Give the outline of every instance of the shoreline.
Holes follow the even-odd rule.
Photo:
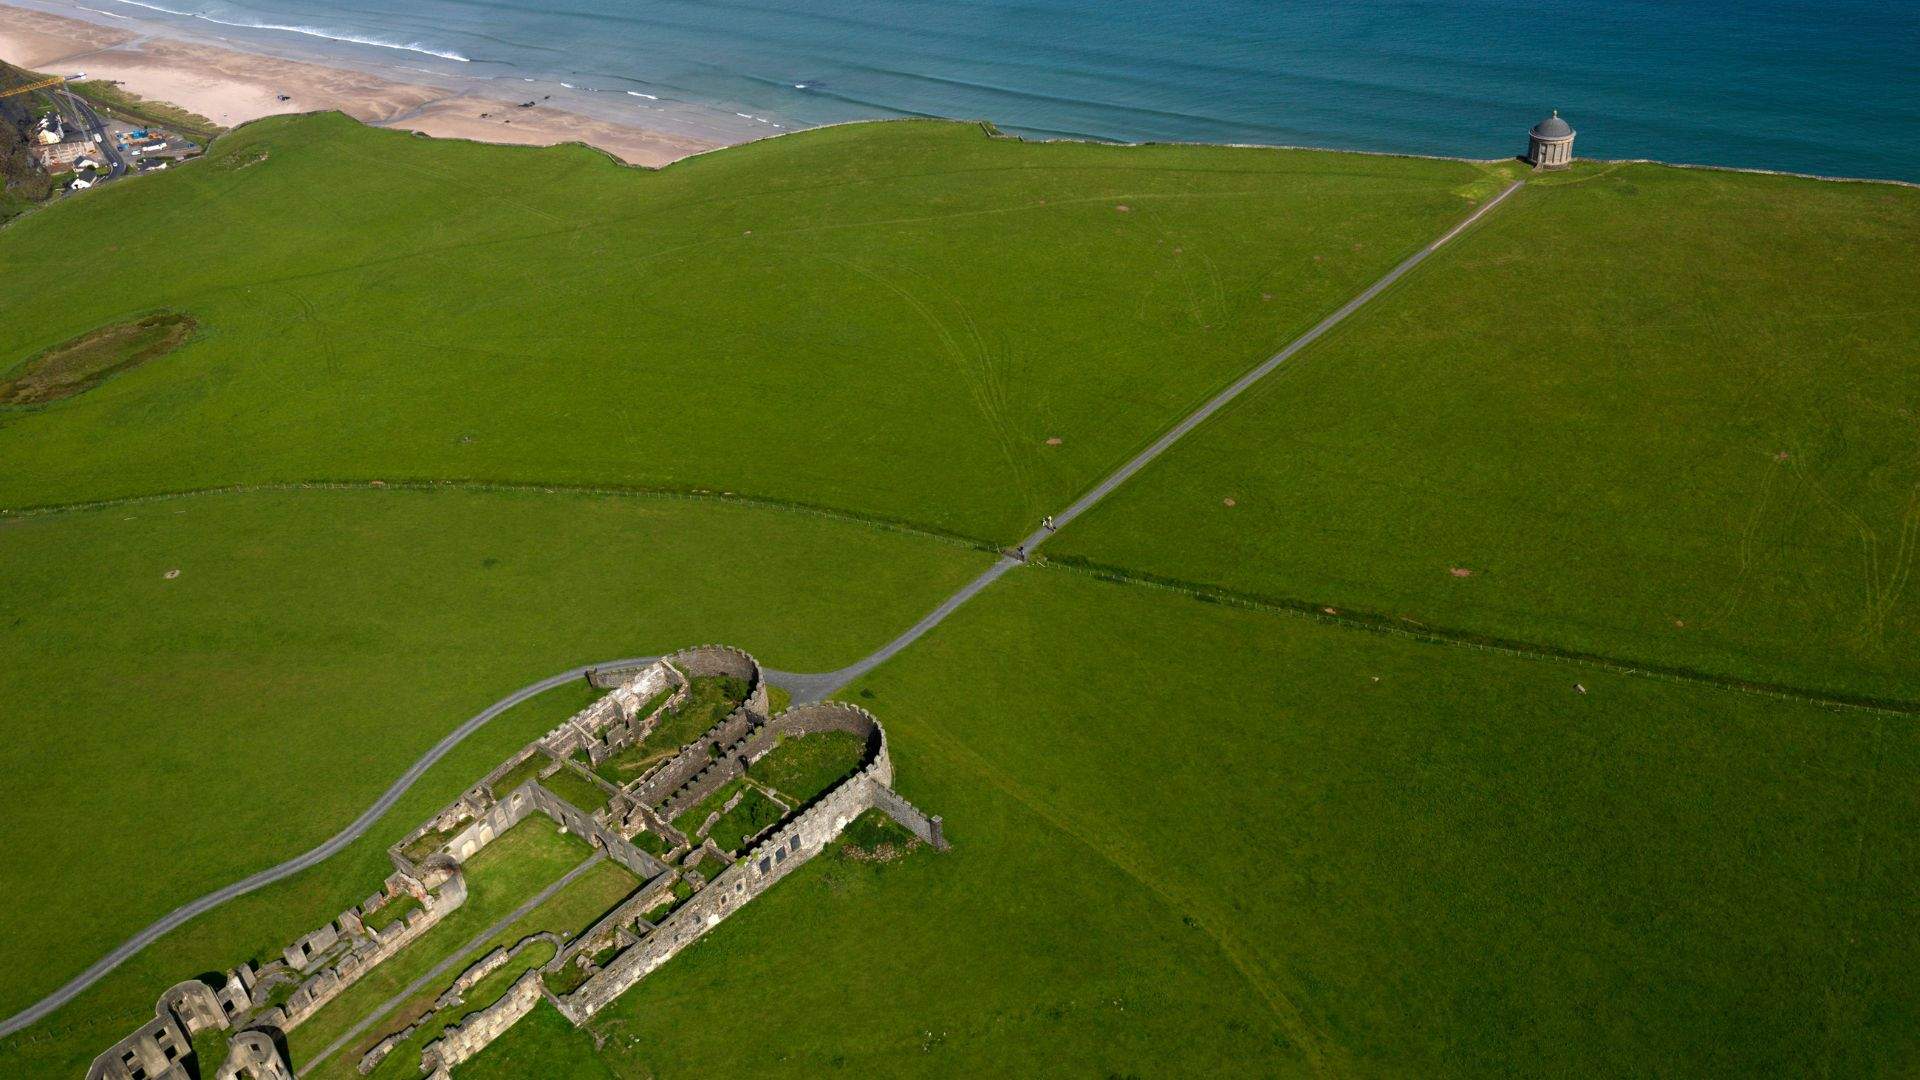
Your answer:
[[[147,32],[143,24],[123,29],[0,2],[0,60],[25,69],[65,75],[85,71],[90,80],[114,81],[131,94],[196,113],[225,129],[273,115],[337,111],[365,124],[439,137],[516,145],[547,146],[576,142],[588,144],[629,165],[657,167],[694,154],[745,141],[718,131],[689,134],[605,120],[543,103],[530,108],[428,79],[404,80],[348,67],[246,51]]]
[[[0,0],[0,61],[50,74],[69,74],[84,68],[89,78],[112,81],[144,99],[185,109],[228,129],[268,116],[338,111],[364,124],[436,137],[521,146],[587,145],[626,165],[652,169],[748,142],[807,130],[895,120],[882,116],[779,129],[772,133],[726,131],[690,112],[675,115],[680,131],[600,118],[543,102],[532,108],[430,79],[407,81],[340,63],[286,57],[188,40],[129,18],[125,29]],[[1036,143],[1075,142],[1122,146],[1178,145],[1340,153],[1491,164],[1510,159],[1290,144],[1158,139],[1131,142],[1070,135],[1040,138],[1004,131],[994,121],[954,118],[948,121],[981,124],[992,136]],[[1652,164],[1675,168],[1732,172],[1834,182],[1920,187],[1919,182],[1890,178],[1845,176],[1756,167],[1630,158],[1583,157],[1577,160],[1599,164]]]

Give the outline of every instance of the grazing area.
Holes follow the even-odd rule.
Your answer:
[[[0,406],[42,404],[70,397],[90,389],[108,377],[164,356],[185,344],[195,332],[194,320],[180,314],[158,314],[96,330],[34,356],[11,371],[0,370]]]
[[[194,317],[204,332],[192,345],[47,413],[0,418],[0,506],[35,505],[241,483],[459,478],[503,482],[711,490],[843,509],[1002,543],[1021,533],[1187,409],[1462,217],[1499,185],[1490,168],[1457,162],[1313,152],[1019,143],[965,123],[905,122],[818,129],[688,160],[655,173],[621,167],[583,146],[536,150],[414,138],[328,115],[262,119],[215,140],[204,163],[116,185],[24,217],[0,234],[0,295],[37,298],[0,314],[0,370],[100,325],[161,307]],[[66,273],[71,251],[89,252],[88,274]]]
[[[622,1076],[749,1072],[759,1075],[1005,1073],[1044,1058],[1090,1074],[1622,1075],[1653,1061],[1677,1075],[1859,1075],[1894,1071],[1920,1051],[1910,1012],[1920,938],[1905,911],[1920,852],[1907,824],[1919,809],[1920,741],[1907,721],[1384,636],[1288,615],[1243,610],[1056,570],[1010,576],[851,694],[889,716],[902,794],[946,812],[951,853],[881,862],[820,858],[621,999],[596,1022],[599,1064]],[[557,1063],[592,1059],[594,1040],[534,1022],[494,1048],[508,1061],[535,1043]],[[751,1039],[717,1019],[755,1015]],[[466,1075],[498,1075],[484,1054]]]
[[[219,137],[207,159],[44,208],[0,230],[0,295],[34,295],[0,321],[0,773],[15,779],[0,826],[1,1017],[38,1000],[166,911],[321,843],[366,811],[373,826],[330,859],[188,921],[0,1048],[0,1076],[78,1075],[155,1021],[155,996],[195,972],[297,970],[285,1036],[301,1075],[662,1077],[711,1075],[1836,1076],[1899,1074],[1920,1057],[1920,838],[1920,610],[1909,582],[1920,553],[1920,193],[1902,188],[1583,161],[1507,189],[1519,165],[1220,147],[1024,144],[975,125],[921,121],[822,128],[639,172],[577,146],[537,151],[415,138],[320,114],[264,120]],[[1336,309],[1352,312],[1213,416],[1192,411]],[[569,671],[445,751],[436,742],[511,692]],[[1160,455],[1084,515],[1068,506],[1147,447]],[[1499,206],[1442,248],[1431,242],[1501,192]],[[1433,257],[1368,289],[1415,251]]]
[[[1401,626],[1432,628],[1831,693],[1920,702],[1920,592],[1913,574],[1920,555],[1920,190],[1642,165],[1588,165],[1535,181],[1413,276],[1279,371],[1059,537],[1049,554],[1315,607],[1329,606]]]
[[[587,704],[592,695],[577,681],[539,695],[512,708],[451,751],[362,836],[335,857],[296,876],[230,902],[162,938],[47,1019],[19,1034],[0,1041],[0,1076],[81,1076],[92,1058],[134,1024],[152,1017],[156,990],[178,982],[181,971],[214,971],[245,957],[261,962],[278,954],[292,934],[303,933],[368,895],[370,885],[393,871],[386,848],[520,746]]]
[[[0,940],[19,965],[0,985],[0,1012],[26,1006],[173,906],[311,847],[344,826],[443,734],[513,689],[579,665],[721,636],[752,645],[779,666],[819,670],[847,662],[903,626],[985,565],[984,554],[810,515],[678,499],[364,489],[199,496],[0,520],[0,702],[33,704],[0,710],[0,771],[35,781],[17,786],[0,829],[0,891],[13,900]],[[879,590],[872,600],[850,609],[839,598],[866,587]],[[114,798],[100,798],[102,777],[114,777]],[[61,890],[36,885],[57,876]]]

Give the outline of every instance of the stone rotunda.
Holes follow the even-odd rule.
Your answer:
[[[1572,145],[1576,133],[1554,110],[1552,115],[1534,126],[1530,131],[1529,148],[1526,159],[1537,169],[1565,168],[1572,161]]]

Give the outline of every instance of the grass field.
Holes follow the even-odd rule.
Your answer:
[[[1920,1054],[1920,931],[1912,916],[1920,739],[1910,717],[1746,692],[1735,679],[1920,701],[1910,569],[1920,547],[1919,207],[1911,190],[1622,165],[1543,177],[1056,538],[1047,554],[1134,580],[1058,566],[1018,568],[846,694],[886,722],[900,792],[944,819],[954,850],[876,862],[827,854],[744,908],[577,1032],[543,1005],[461,1076],[789,1075],[1840,1076],[1903,1073]],[[267,120],[222,137],[206,161],[89,194],[0,228],[0,313],[0,382],[59,344],[166,310],[195,320],[193,340],[63,400],[0,409],[0,508],[322,478],[350,485],[147,498],[0,519],[0,771],[15,779],[0,830],[1,1015],[35,1000],[159,913],[333,834],[444,732],[514,688],[579,664],[725,641],[784,671],[827,671],[867,654],[988,565],[983,546],[1024,534],[1221,386],[1461,218],[1513,168],[1327,153],[1015,143],[957,123],[857,125],[774,139],[645,174],[579,148],[533,151],[418,139],[321,116]],[[592,695],[581,683],[540,696],[473,735],[342,856],[174,932],[45,1022],[0,1043],[0,1076],[77,1075],[180,978],[266,955],[365,896],[389,870],[383,848]],[[432,961],[424,950],[294,1037],[296,1062]],[[582,852],[562,844],[475,904],[452,949]],[[827,756],[768,765],[802,788],[833,771]],[[582,487],[713,491],[719,498],[584,492]],[[1683,680],[1624,673],[1648,663],[1686,670]]]
[[[876,866],[821,858],[749,905],[601,1014],[602,1050],[539,1021],[501,1041],[509,1061],[532,1051],[630,1077],[731,1073],[777,1075],[1179,1074],[1409,1076],[1860,1075],[1896,1073],[1920,1051],[1911,886],[1920,858],[1912,832],[1920,742],[1908,722],[1408,640],[1045,570],[1011,575],[854,693],[886,719],[901,792],[946,819],[953,850]],[[751,1038],[721,1018],[755,1016]]]
[[[179,973],[221,971],[249,958],[262,962],[277,955],[288,942],[364,899],[392,870],[386,847],[463,792],[478,776],[576,710],[589,692],[582,682],[555,689],[513,708],[457,747],[439,763],[361,838],[323,865],[228,903],[161,939],[46,1020],[0,1042],[0,1076],[79,1076],[96,1054],[151,1017],[155,997],[182,977]],[[30,944],[53,934],[44,921],[33,935],[20,934]],[[9,896],[30,896],[16,889]]]
[[[268,480],[447,478],[725,490],[843,508],[982,538],[1011,540],[1205,396],[1463,216],[1493,186],[1477,165],[1387,157],[1215,148],[1019,144],[965,124],[910,122],[820,129],[690,160],[656,173],[624,168],[583,147],[537,150],[420,139],[325,115],[262,120],[220,138],[205,162],[101,189],[0,230],[0,295],[35,298],[0,315],[0,370],[90,330],[163,307],[195,318],[202,334],[191,346],[53,407],[0,414],[0,507]],[[90,252],[87,275],[67,272],[72,250]]]
[[[1920,257],[1920,190],[1638,165],[1589,167],[1531,182],[1517,197],[1050,543],[1049,552],[1176,579],[1439,627],[1817,690],[1920,701],[1920,424]]]
[[[440,736],[512,689],[584,663],[655,653],[710,640],[733,642],[788,670],[832,669],[899,630],[983,565],[986,557],[964,549],[810,515],[672,499],[369,489],[202,496],[0,521],[0,750],[0,770],[34,782],[15,786],[0,832],[0,893],[12,898],[0,945],[18,966],[0,985],[0,1013],[26,1006],[172,906],[313,846],[348,822]],[[508,755],[505,750],[462,779],[471,783]],[[362,899],[384,873],[353,883]],[[850,608],[844,599],[868,588],[879,592]]]

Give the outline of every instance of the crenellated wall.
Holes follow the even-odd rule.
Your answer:
[[[544,813],[647,881],[643,887],[570,942],[555,940],[556,954],[543,968],[526,972],[501,999],[445,1032],[423,1052],[422,1070],[444,1077],[525,1015],[546,992],[540,974],[615,944],[624,950],[555,1005],[578,1025],[733,912],[831,844],[859,814],[876,807],[937,848],[946,848],[941,819],[924,814],[892,790],[893,767],[883,728],[867,710],[837,701],[804,705],[767,718],[767,688],[757,660],[737,648],[707,644],[626,671],[611,692],[521,751],[388,850],[396,869],[379,893],[290,944],[277,961],[233,969],[217,987],[194,979],[171,987],[155,1004],[155,1018],[94,1059],[88,1080],[188,1080],[189,1074],[216,1076],[204,1062],[189,1070],[193,1034],[210,1029],[236,1030],[216,1080],[294,1080],[279,1038],[466,902],[467,884],[460,865],[532,813]],[[629,842],[612,823],[641,817],[653,824],[706,796],[772,750],[780,738],[843,730],[866,737],[866,755],[857,771],[781,822],[704,886],[693,876],[694,893],[654,927],[641,916],[670,898],[680,875]],[[650,732],[662,711],[684,700],[690,679],[719,675],[747,680],[747,701],[599,813],[589,813],[559,797],[540,781],[582,749],[594,763]],[[367,928],[366,915],[409,894],[421,901],[421,909],[377,931]],[[470,967],[438,1004],[445,1005],[507,960],[498,950]],[[509,791],[497,791],[497,783],[538,755],[546,763]],[[367,1072],[415,1028],[383,1039],[359,1064]],[[269,1005],[276,988],[301,979],[283,1004]],[[643,717],[639,710],[668,687],[675,694]],[[708,840],[697,858],[727,860]]]
[[[944,847],[939,820],[926,815],[889,788],[894,773],[882,726],[865,710],[849,704],[829,702],[788,710],[768,726],[795,735],[840,729],[869,736],[868,759],[859,770],[763,837],[756,845],[664,919],[657,928],[617,956],[572,993],[556,1001],[558,1008],[578,1026],[732,913],[831,844],[854,818],[876,806],[919,835]]]

